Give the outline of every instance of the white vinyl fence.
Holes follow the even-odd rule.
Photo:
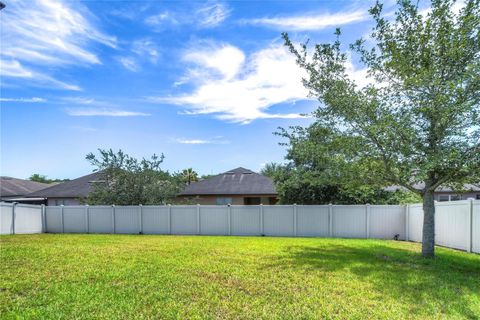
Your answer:
[[[308,205],[210,206],[206,205],[188,206],[37,206],[19,204],[15,206],[2,203],[1,220],[1,234],[46,232],[55,233],[88,233],[210,235],[232,235],[312,237],[365,238],[392,239],[397,236],[401,240],[422,242],[423,209],[420,204],[403,206],[397,205]],[[468,200],[451,202],[436,203],[436,243],[443,246],[480,253],[480,201]]]
[[[480,253],[480,201],[476,200],[466,200],[462,201],[442,202],[436,202],[435,207],[436,211],[435,218],[435,241],[437,245],[479,253]],[[406,210],[407,214],[407,225],[406,229],[408,241],[422,242],[423,211],[422,205],[418,204],[408,205]]]
[[[0,202],[0,234],[24,234],[41,233],[45,231],[44,224],[45,219],[44,214],[44,206],[21,204],[15,204]]]

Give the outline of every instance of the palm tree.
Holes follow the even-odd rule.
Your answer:
[[[193,168],[183,169],[181,175],[186,184],[189,185],[193,182],[199,181],[198,180],[198,173],[191,169]]]

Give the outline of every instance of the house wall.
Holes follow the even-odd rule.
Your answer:
[[[460,194],[452,192],[437,192],[435,193],[434,194],[434,199],[437,201],[451,201],[449,200],[440,200],[445,198],[442,197],[445,196],[460,196],[461,198],[457,200],[466,200],[471,199],[480,200],[480,192],[476,192],[462,193]]]
[[[56,206],[60,205],[69,206],[81,205],[80,201],[76,198],[48,198],[47,203],[48,206]]]

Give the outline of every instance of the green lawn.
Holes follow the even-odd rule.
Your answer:
[[[40,319],[109,318],[127,319],[142,318],[206,318],[291,319],[295,318],[356,319],[459,318],[480,319],[480,256],[442,248],[437,249],[437,260],[424,260],[419,255],[420,245],[411,243],[375,240],[316,239],[288,238],[111,235],[42,235],[1,236],[0,315],[3,319],[22,318]]]

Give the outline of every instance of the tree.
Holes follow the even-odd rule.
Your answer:
[[[199,181],[198,180],[198,173],[196,172],[191,168],[187,168],[187,169],[182,170],[181,174],[182,180],[183,180],[185,184],[189,185],[193,182]]]
[[[86,157],[92,165],[96,167],[95,171],[100,172],[100,177],[93,185],[93,190],[84,201],[89,204],[101,204],[134,205],[145,204],[149,205],[164,204],[173,199],[180,190],[181,182],[177,177],[171,175],[166,171],[161,170],[160,166],[164,158],[163,153],[159,156],[154,154],[150,159],[143,158],[139,160],[128,155],[121,150],[115,153],[112,149],[106,150],[99,149],[99,157],[90,152]]]
[[[359,56],[361,62],[366,68],[372,83],[362,88],[350,79],[348,72],[349,55],[342,50],[338,28],[335,43],[316,44],[310,56],[308,42],[297,49],[286,33],[283,34],[286,44],[295,56],[299,65],[307,74],[304,84],[322,105],[314,112],[317,124],[331,129],[343,142],[348,150],[347,159],[353,156],[359,172],[357,178],[371,183],[399,185],[422,196],[424,213],[422,253],[426,257],[434,257],[435,211],[433,193],[440,185],[458,185],[479,179],[480,165],[480,32],[480,0],[467,0],[465,5],[457,14],[452,11],[453,0],[434,0],[428,13],[421,14],[418,7],[409,0],[403,0],[398,2],[395,19],[390,20],[383,15],[381,3],[377,3],[369,11],[375,22],[369,42],[361,39],[350,45],[350,50]]]
[[[33,174],[29,177],[30,182],[31,181],[33,181],[37,182],[50,184],[53,183],[69,181],[69,179],[48,179],[46,175],[42,175],[37,173]]]

